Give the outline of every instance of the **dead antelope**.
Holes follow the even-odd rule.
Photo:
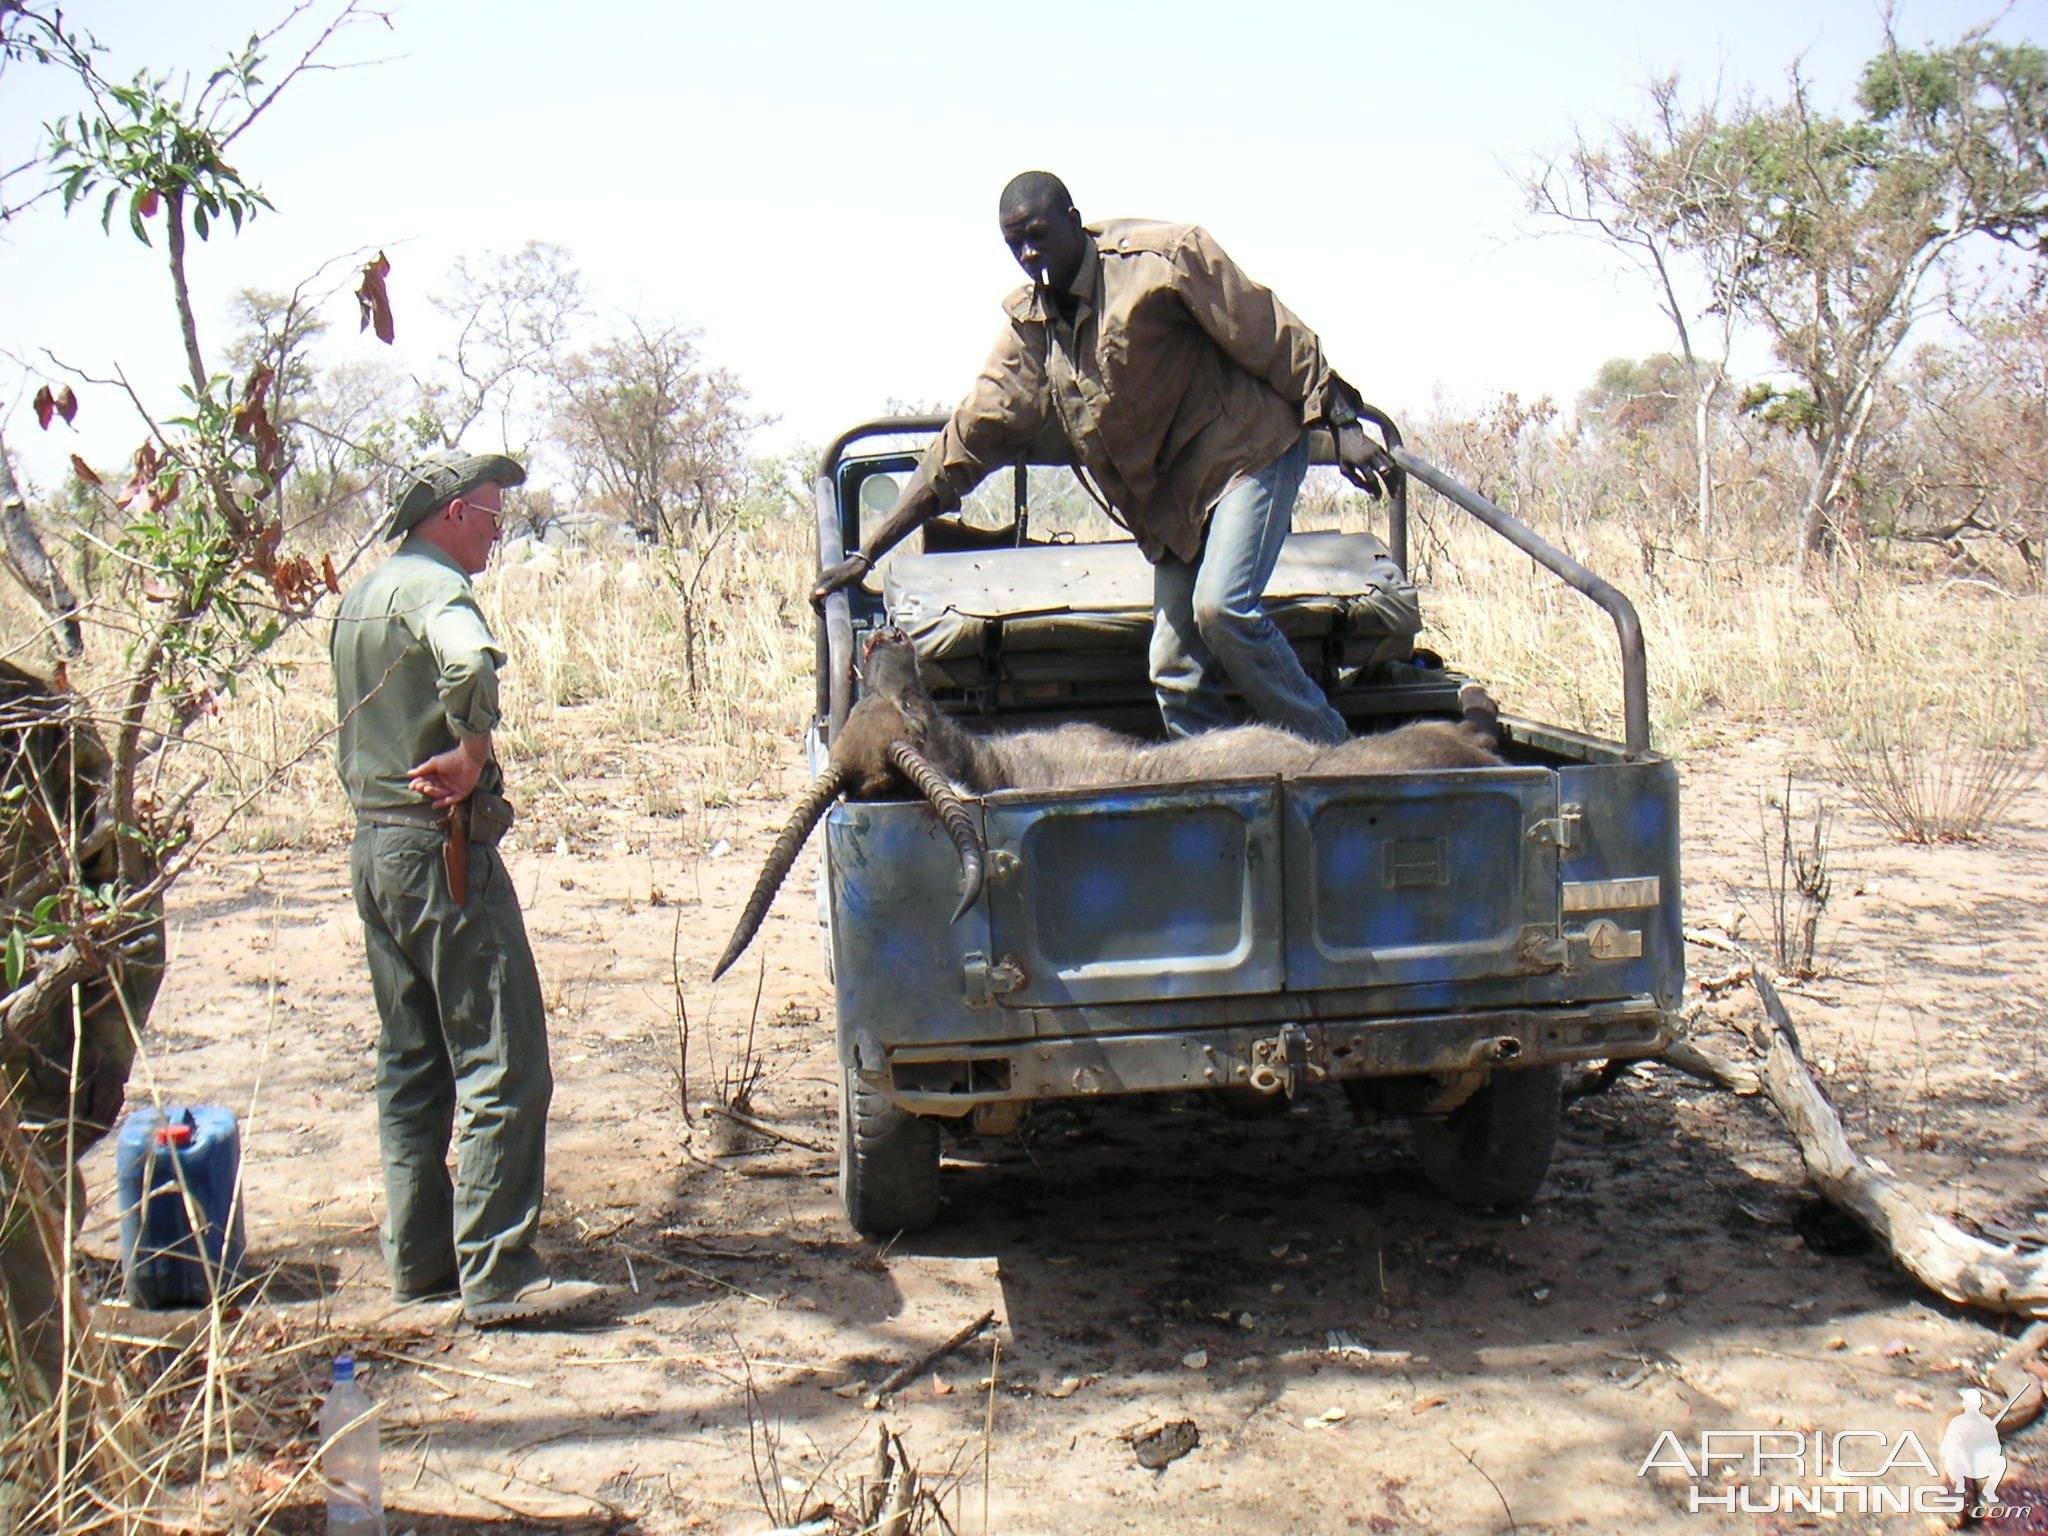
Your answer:
[[[985,859],[980,839],[954,785],[978,795],[1011,788],[1084,788],[1230,777],[1283,776],[1358,776],[1496,765],[1493,704],[1475,685],[1463,693],[1464,722],[1426,721],[1324,747],[1267,725],[1245,725],[1166,742],[1150,742],[1084,723],[990,735],[968,733],[935,704],[918,674],[914,645],[899,629],[877,631],[863,663],[864,692],[833,745],[825,769],[800,801],[771,849],[712,979],[721,977],[752,940],[809,834],[836,799],[903,799],[906,782],[934,807],[960,854],[963,891],[953,919],[967,912],[981,892]]]

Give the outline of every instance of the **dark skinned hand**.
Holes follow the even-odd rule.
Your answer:
[[[811,602],[814,608],[821,609],[827,597],[834,592],[863,580],[872,568],[872,563],[865,554],[857,553],[823,571],[811,592]]]
[[[1340,470],[1348,480],[1374,498],[1390,493],[1399,470],[1392,458],[1382,446],[1368,435],[1360,424],[1352,422],[1337,427],[1334,434]]]

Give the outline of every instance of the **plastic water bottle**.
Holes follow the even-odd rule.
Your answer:
[[[354,1357],[344,1354],[334,1360],[332,1386],[321,1412],[320,1426],[325,1449],[321,1464],[327,1486],[328,1533],[332,1536],[384,1536],[385,1526],[382,1510],[379,1435],[374,1404],[356,1380]]]

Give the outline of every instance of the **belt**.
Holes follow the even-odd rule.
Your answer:
[[[429,806],[415,808],[403,807],[362,810],[357,811],[357,825],[394,826],[440,831],[445,827],[445,812]]]

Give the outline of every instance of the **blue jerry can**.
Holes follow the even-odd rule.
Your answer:
[[[238,1282],[245,1248],[243,1216],[238,1195],[240,1129],[233,1111],[217,1106],[138,1107],[127,1116],[118,1135],[117,1154],[121,1250],[127,1300],[144,1309],[205,1305],[217,1289],[224,1294]]]

